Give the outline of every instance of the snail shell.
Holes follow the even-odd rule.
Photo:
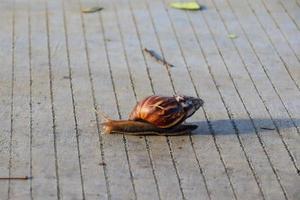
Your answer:
[[[147,97],[138,103],[133,110],[129,117],[129,120],[136,121],[140,121],[147,122],[157,127],[162,128],[171,128],[181,123],[193,114],[197,110],[202,106],[204,102],[199,98],[192,97],[188,96],[177,95],[170,97],[154,95]]]

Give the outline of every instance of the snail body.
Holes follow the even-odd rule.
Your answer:
[[[197,125],[192,125],[182,124],[187,118],[191,116],[202,106],[204,102],[199,98],[187,96],[176,95],[172,97],[161,96],[154,95],[147,97],[138,103],[134,108],[129,116],[129,120],[114,120],[106,118],[107,122],[101,123],[104,133],[121,133],[139,135],[147,135],[151,134],[164,135],[175,135],[184,134],[193,130],[197,128]]]

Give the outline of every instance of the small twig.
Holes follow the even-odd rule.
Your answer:
[[[260,127],[260,129],[267,130],[276,130],[274,128],[264,127]]]
[[[159,55],[155,52],[152,50],[150,50],[146,48],[142,49],[157,61],[157,62],[161,63],[167,67],[175,67],[174,65],[169,63]]]
[[[0,177],[0,180],[27,180],[32,179],[32,177],[26,176],[22,177]]]

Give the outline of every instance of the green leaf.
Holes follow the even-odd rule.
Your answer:
[[[228,36],[229,39],[234,39],[238,38],[238,36],[232,33],[228,34]]]
[[[200,10],[202,8],[201,5],[200,5],[196,2],[173,2],[175,3],[170,3],[170,6],[173,8],[187,10]]]
[[[88,8],[82,8],[81,11],[83,13],[92,13],[100,11],[104,8],[102,7],[92,7]]]

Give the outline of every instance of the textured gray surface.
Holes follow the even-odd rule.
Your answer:
[[[295,0],[205,0],[200,2],[206,7],[203,11],[188,12],[169,8],[170,0],[18,0],[13,1],[5,0],[0,2],[0,177],[34,176],[30,181],[0,181],[0,199],[121,199],[171,199],[300,199],[300,194],[300,3]],[[98,124],[103,120],[95,110],[99,109],[113,118],[126,118],[137,101],[150,94],[162,94],[171,95],[175,93],[199,96],[206,102],[204,108],[199,110],[190,120],[200,126],[192,135],[171,137],[153,136],[142,136],[102,135]],[[176,67],[167,68],[143,52],[143,48],[153,49]],[[79,9],[101,5],[104,9],[98,13],[82,14]],[[227,36],[232,33],[238,36],[234,41]]]

